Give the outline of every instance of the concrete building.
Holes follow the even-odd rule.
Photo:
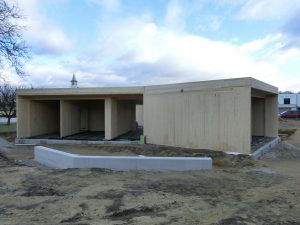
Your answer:
[[[279,113],[289,110],[300,110],[300,94],[292,93],[290,94],[279,94],[278,97],[278,105]]]
[[[251,153],[251,142],[254,137],[277,137],[278,133],[277,128],[277,88],[251,78],[232,79],[175,84],[140,87],[94,88],[33,89],[17,91],[17,139],[23,139],[34,138],[75,139],[81,134],[80,138],[92,137],[96,140],[115,140],[126,134],[134,135],[137,129],[136,120],[143,128],[147,143],[182,147]]]

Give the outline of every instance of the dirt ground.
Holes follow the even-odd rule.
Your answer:
[[[202,152],[201,154],[210,155],[220,163],[215,164],[214,169],[210,171],[176,172],[119,172],[97,169],[79,169],[57,170],[40,166],[31,160],[33,156],[32,147],[17,147],[1,138],[0,165],[0,224],[138,224],[187,224],[191,225],[196,224],[236,225],[249,224],[300,224],[300,150],[296,148],[288,148],[283,144],[267,154],[262,160],[250,163],[250,159],[246,157],[226,157],[221,153]],[[124,146],[122,150],[134,154],[150,152],[156,154],[179,154],[173,149],[158,149],[150,146],[142,150],[133,146],[130,150]],[[280,127],[287,129],[300,129],[300,122],[280,122]],[[285,140],[300,147],[298,130]],[[187,150],[182,154],[199,155],[200,151]],[[100,150],[106,152],[118,152],[112,149],[107,148]],[[228,161],[235,161],[231,165]]]

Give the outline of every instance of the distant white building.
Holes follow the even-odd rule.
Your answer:
[[[300,94],[279,94],[278,97],[278,104],[279,112],[282,112],[288,110],[299,110],[300,108]]]

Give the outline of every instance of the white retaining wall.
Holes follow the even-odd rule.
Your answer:
[[[121,171],[138,170],[153,171],[178,171],[201,170],[205,170],[212,169],[212,159],[208,157],[158,157],[130,156],[84,156],[67,153],[49,148],[44,147],[40,146],[35,146],[34,150],[35,160],[41,163],[50,167],[62,169],[71,168],[101,168],[114,170]]]

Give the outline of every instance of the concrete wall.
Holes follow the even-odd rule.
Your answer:
[[[144,114],[143,116],[144,112],[143,109],[143,105],[136,105],[136,120],[139,126],[143,126],[144,124]]]
[[[61,117],[60,124],[60,133],[61,137],[62,137],[78,133],[80,132],[81,125],[80,121],[81,117],[80,110],[80,105],[75,101],[67,101],[61,100],[60,103],[60,119]]]
[[[266,96],[265,113],[266,122],[265,129],[265,135],[269,137],[278,137],[278,117],[277,113],[278,107],[278,103],[277,99],[278,99],[277,95],[273,94],[274,95],[268,95]]]
[[[117,100],[116,100],[112,98],[105,98],[105,139],[110,140],[118,136],[117,123]]]
[[[90,101],[89,106],[89,130],[92,131],[104,131],[105,126],[104,123],[104,101],[102,100],[98,100],[100,101]]]
[[[17,109],[17,132],[17,138],[31,137],[30,136],[30,100],[27,98],[21,97],[17,97],[16,101]]]
[[[60,151],[53,149],[40,146],[35,146],[34,151],[34,159],[40,163],[51,167],[63,169],[70,168],[101,168],[114,170],[121,171],[140,170],[149,171],[188,171],[193,170],[212,169],[212,159],[207,157],[199,158],[201,157],[151,157],[129,156],[81,156]]]
[[[30,122],[30,136],[43,135],[41,134],[59,133],[60,131],[60,106],[59,101],[31,101],[30,114],[31,117]]]
[[[135,103],[134,101],[118,100],[117,100],[113,98],[106,98],[105,101],[105,139],[110,140],[119,136],[127,132],[135,129]]]
[[[144,133],[146,136],[147,143],[185,147],[239,152],[244,153],[250,153],[251,133],[251,87],[214,88],[197,90],[193,87],[180,88],[175,86],[174,88],[166,89],[156,89],[146,88],[144,98]]]
[[[35,107],[32,101],[41,100],[55,100],[60,101],[61,137],[79,132],[81,128],[93,130],[105,130],[105,138],[110,140],[135,128],[135,121],[138,116],[135,112],[136,104],[144,104],[144,132],[148,143],[195,148],[204,148],[216,150],[233,151],[244,153],[250,153],[252,124],[251,97],[261,97],[265,99],[265,135],[277,137],[277,88],[251,78],[241,78],[237,79],[187,83],[181,84],[161,85],[135,88],[131,87],[123,88],[95,88],[65,89],[45,89],[17,90],[17,113],[18,121],[17,130],[19,138],[31,136],[31,127],[35,118],[30,114]],[[105,100],[104,109],[94,105],[93,101],[101,101]],[[87,108],[84,119],[81,118],[83,114],[81,109]],[[101,119],[103,111],[105,116],[104,125]],[[259,107],[256,103],[253,107]]]
[[[265,102],[265,98],[262,98],[252,97],[252,110],[251,108],[252,114],[252,123],[251,121],[252,129],[252,135],[255,136],[265,136],[265,108],[266,110]]]
[[[136,116],[135,111],[135,103],[131,101],[127,101],[123,100],[125,101],[118,101],[117,108],[118,112],[117,113],[117,119],[118,133],[119,135],[129,132],[127,131],[135,130],[135,125],[136,119],[135,121]]]

